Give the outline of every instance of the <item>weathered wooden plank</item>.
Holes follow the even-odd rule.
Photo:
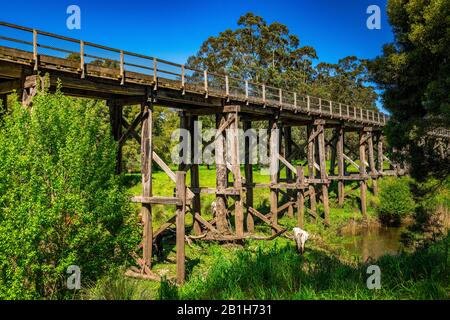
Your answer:
[[[176,196],[181,200],[181,204],[178,204],[176,210],[176,251],[177,273],[177,283],[180,285],[184,283],[185,279],[185,222],[186,200],[186,172],[181,171],[177,171],[176,176]]]
[[[143,196],[133,196],[131,200],[136,203],[149,204],[173,205],[179,205],[182,203],[180,199],[176,197],[156,196],[147,197]]]
[[[155,231],[153,235],[154,241],[167,229],[176,222],[176,215],[172,217],[159,227],[157,231]]]
[[[314,179],[315,149],[315,144],[313,139],[310,139],[311,136],[314,136],[314,127],[310,125],[307,127],[308,143],[308,150],[307,154],[308,166],[308,173],[309,179]],[[311,211],[316,212],[316,195],[314,185],[310,184],[309,187],[309,195],[310,201]]]
[[[148,102],[143,104],[144,118],[142,125],[141,157],[142,179],[142,193],[143,197],[152,197],[152,141],[153,119],[152,115],[153,113],[153,106]],[[144,225],[143,240],[143,258],[146,266],[151,269],[152,261],[153,234],[152,225],[152,209],[151,204],[143,203],[141,212]]]
[[[346,160],[357,169],[360,170],[360,166],[349,157],[345,154],[343,152],[343,155],[342,155],[345,159]]]
[[[366,175],[365,154],[365,148],[366,134],[363,130],[360,133],[359,158],[360,156],[360,167],[359,165],[361,179],[360,183],[361,201],[361,211],[364,219],[367,219],[367,207],[366,194],[367,188],[366,181],[363,179]]]
[[[189,115],[189,130],[191,137],[191,155],[190,178],[190,184],[191,188],[199,188],[199,167],[197,163],[196,158],[197,153],[202,152],[198,149],[199,147],[199,143],[201,143],[201,137],[199,142],[196,139],[197,136],[200,137],[200,132],[195,132],[199,130],[196,126],[196,122],[198,121],[198,115]],[[194,216],[197,215],[201,215],[201,203],[200,192],[193,192],[192,203],[192,208]],[[194,219],[193,226],[194,234],[200,235],[202,230],[201,226],[198,222],[198,220]]]
[[[196,213],[195,213],[194,217],[196,221],[200,222],[203,225],[209,230],[214,233],[220,234],[220,232],[209,222],[203,218],[200,214]]]
[[[223,190],[227,188],[227,169],[225,160],[226,160],[225,138],[222,132],[215,140],[215,152],[216,174],[216,189]],[[216,222],[216,227],[222,234],[229,233],[227,218],[227,206],[226,195],[217,193],[216,196],[216,208],[215,212]],[[227,120],[224,113],[220,113],[216,115],[216,128],[222,127]]]
[[[338,135],[336,148],[338,167],[338,176],[340,177],[344,177],[345,173],[344,154],[344,128],[341,126],[336,129]],[[341,207],[344,203],[345,191],[345,185],[343,179],[338,180],[338,202]]]
[[[235,201],[235,232],[237,237],[243,237],[244,233],[244,218],[242,192],[242,181],[240,169],[239,148],[239,122],[238,111],[234,112],[236,113],[231,113],[227,116],[230,118],[235,118],[231,125],[231,130],[227,133],[231,135],[231,157],[232,165],[233,185],[236,190],[239,191],[239,194]]]
[[[277,224],[276,224],[258,211],[252,207],[249,208],[249,209],[253,215],[254,215],[270,226],[271,226],[274,231],[275,229],[275,232],[278,232],[284,229]]]
[[[254,221],[253,216],[248,209],[249,207],[253,207],[253,173],[251,161],[252,161],[250,151],[251,153],[250,144],[250,139],[246,138],[244,142],[245,152],[244,168],[245,172],[246,190],[246,199],[247,217],[246,222],[247,228],[247,232],[252,233],[254,232]],[[251,121],[244,121],[243,127],[244,133],[251,129]]]
[[[324,128],[321,124],[317,126],[317,131],[319,131],[318,140],[319,151],[320,177],[323,180],[327,180],[326,163],[325,147],[324,134]],[[322,200],[324,209],[325,219],[324,219],[327,224],[329,224],[330,218],[330,213],[328,193],[328,184],[322,184]]]
[[[373,132],[371,131],[367,133],[368,135],[367,143],[368,153],[369,163],[370,175],[372,178],[372,184],[374,196],[378,194],[378,182],[376,177],[378,173],[375,166],[374,149],[373,136]]]
[[[279,137],[277,122],[271,120],[269,123],[270,134],[269,143],[269,149],[270,155],[269,159],[270,181],[272,185],[277,183],[279,168],[278,156],[279,152],[279,147],[278,143]],[[278,194],[277,189],[271,187],[269,200],[270,202],[271,222],[274,226],[278,224],[278,215],[277,211],[278,207]],[[272,234],[279,230],[274,229]]]
[[[119,141],[119,145],[123,146],[123,145],[128,137],[130,136],[131,132],[136,130],[136,128],[142,120],[142,112],[140,112],[133,121],[126,129],[126,130],[120,138]],[[123,126],[124,119],[122,119],[122,124]]]

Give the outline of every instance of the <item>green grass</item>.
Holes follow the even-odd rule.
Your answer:
[[[446,238],[427,247],[421,248],[412,254],[404,253],[397,256],[383,256],[379,260],[366,263],[358,263],[342,260],[332,253],[315,244],[310,245],[303,256],[298,256],[290,240],[281,238],[268,242],[247,241],[244,247],[225,247],[213,244],[208,245],[204,244],[195,245],[187,259],[189,269],[186,285],[178,287],[167,281],[159,283],[125,278],[119,272],[99,282],[83,297],[93,299],[276,299],[448,299],[450,290],[450,274],[448,266],[448,250],[450,239],[448,235]],[[377,264],[381,270],[381,290],[371,290],[367,288],[367,267],[371,264]]]
[[[185,286],[177,287],[170,281],[157,282],[131,279],[123,276],[123,270],[116,270],[84,292],[84,298],[91,299],[439,299],[448,299],[450,290],[448,259],[449,236],[440,241],[412,252],[404,252],[396,256],[383,256],[376,261],[362,262],[360,257],[352,255],[344,249],[343,243],[350,238],[340,236],[338,230],[352,219],[358,222],[363,221],[359,209],[359,189],[349,192],[352,188],[357,186],[358,182],[348,182],[346,186],[346,200],[343,207],[339,207],[336,202],[336,184],[330,185],[331,227],[326,227],[307,218],[305,222],[305,228],[312,236],[307,245],[307,249],[303,257],[297,254],[292,240],[284,237],[279,237],[271,241],[246,240],[242,245],[222,245],[199,241],[186,246],[186,262],[187,280]],[[174,239],[170,237],[164,241],[165,255],[159,260],[155,259],[153,268],[158,273],[173,277],[175,273],[175,254]],[[157,171],[153,175],[153,189],[155,195],[172,195],[174,185],[164,172]],[[378,290],[368,290],[366,284],[367,275],[366,271],[369,264],[376,264],[381,268],[382,288]],[[170,206],[157,206],[153,212],[155,229],[163,222],[174,214],[174,209]],[[215,186],[215,168],[208,169],[200,165],[200,185],[211,187]],[[255,189],[255,207],[264,212],[268,212],[268,189]],[[141,194],[140,175],[126,175],[123,182],[130,187],[130,194]],[[202,213],[207,219],[211,218],[211,203],[214,199],[214,195],[202,195]],[[368,192],[368,213],[370,219],[375,219],[378,199]],[[296,226],[296,220],[283,215],[279,219],[280,224],[290,228]],[[261,175],[259,170],[254,169],[254,180],[259,183],[268,182],[268,176]],[[255,230],[270,235],[270,227],[260,224]],[[187,226],[192,225],[192,218],[187,214]]]

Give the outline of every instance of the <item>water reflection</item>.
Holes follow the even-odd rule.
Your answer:
[[[405,227],[379,227],[371,227],[360,229],[356,233],[354,229],[350,232],[343,233],[343,237],[348,237],[350,241],[345,241],[344,246],[346,250],[353,254],[360,256],[363,262],[370,258],[376,259],[381,256],[387,254],[395,255],[400,252],[402,245],[400,240],[402,232],[405,230]]]

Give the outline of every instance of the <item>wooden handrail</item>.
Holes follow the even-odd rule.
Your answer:
[[[33,46],[33,51],[34,69],[37,70],[39,57],[38,48],[43,48],[71,54],[75,53],[80,53],[80,66],[82,77],[83,78],[85,74],[84,59],[86,57],[118,63],[120,71],[122,85],[126,79],[126,66],[141,68],[147,70],[153,70],[153,76],[156,85],[157,72],[181,77],[181,87],[184,88],[186,79],[186,71],[192,71],[198,74],[200,82],[203,75],[203,87],[207,96],[211,80],[208,79],[208,75],[218,78],[223,79],[225,83],[221,82],[220,89],[223,90],[226,96],[230,96],[230,88],[235,88],[243,91],[247,100],[250,96],[256,98],[261,98],[264,104],[268,101],[277,101],[280,107],[286,105],[290,105],[296,110],[301,109],[305,109],[305,104],[308,112],[312,111],[319,114],[326,113],[332,116],[338,112],[333,110],[333,106],[337,103],[330,100],[326,100],[319,97],[299,95],[295,92],[272,86],[247,80],[232,77],[226,74],[221,74],[193,68],[180,64],[146,55],[118,49],[94,43],[80,40],[39,30],[0,21],[1,26],[32,33],[33,37],[33,42],[2,36],[0,38],[4,40]],[[363,108],[359,108],[353,107],[353,119],[360,118],[361,121],[372,122],[380,124],[385,124],[388,118],[384,113],[371,111],[371,117],[368,109],[364,108],[366,115],[363,114]],[[38,35],[40,35],[74,43],[80,44],[80,52],[71,51],[63,48],[59,48],[38,43]],[[91,55],[86,52],[87,47],[92,47],[120,54],[119,61],[113,59]],[[127,56],[135,57],[147,60],[153,63],[153,68],[145,65],[127,62]],[[165,70],[161,68],[161,64],[175,67],[180,69],[180,73]],[[234,87],[230,85],[230,81],[237,81],[240,87]],[[342,105],[339,102],[339,116],[343,118]],[[350,113],[349,106],[345,104],[347,111],[347,118],[350,118]],[[325,111],[322,105],[328,105],[330,109]],[[312,102],[312,99],[318,100],[318,103]],[[359,109],[359,117],[356,109]],[[250,86],[255,87],[250,90]],[[293,102],[291,98],[293,95]]]

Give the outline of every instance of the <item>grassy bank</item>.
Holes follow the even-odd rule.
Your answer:
[[[327,228],[307,217],[305,227],[311,234],[305,254],[301,257],[296,252],[293,241],[283,236],[271,241],[249,240],[240,245],[234,244],[221,245],[199,241],[186,246],[187,281],[183,287],[178,288],[169,280],[158,283],[150,281],[136,280],[122,276],[124,270],[115,270],[108,276],[83,291],[83,298],[92,299],[445,299],[449,298],[450,287],[448,261],[449,235],[431,244],[427,243],[413,252],[403,252],[396,256],[384,256],[376,260],[362,261],[361,256],[356,256],[345,250],[345,242],[350,238],[341,236],[340,230],[347,225],[350,220],[358,225],[362,224],[362,218],[359,212],[359,190],[351,190],[357,185],[349,183],[346,187],[346,202],[342,208],[335,203],[336,191],[334,184],[330,187],[331,207],[331,227]],[[175,274],[175,250],[173,237],[169,236],[164,239],[164,256],[155,259],[154,270],[170,278]],[[171,195],[174,186],[164,173],[157,171],[154,175],[154,186],[155,194]],[[381,270],[381,290],[369,290],[366,284],[367,276],[367,266],[377,264]],[[268,212],[267,189],[255,190],[255,207],[264,212]],[[154,212],[156,228],[173,214],[172,207],[157,207]],[[201,186],[213,186],[215,181],[215,170],[200,167]],[[368,199],[369,218],[371,223],[377,223],[376,210],[379,199],[370,193]],[[129,175],[124,179],[132,194],[140,194],[139,175]],[[210,219],[211,215],[210,203],[214,200],[214,195],[202,195],[202,214]],[[292,227],[296,225],[296,220],[283,215],[279,217],[282,225]],[[254,170],[255,182],[265,182],[267,177]],[[256,230],[268,234],[271,229],[260,224]],[[193,222],[188,214],[187,219],[188,226]]]
[[[104,299],[448,299],[450,290],[450,274],[448,266],[448,251],[450,240],[448,236],[442,240],[417,250],[413,253],[403,253],[397,256],[385,256],[375,261],[363,263],[347,261],[340,258],[330,251],[313,242],[302,257],[297,254],[291,241],[282,238],[269,242],[247,242],[244,248],[203,244],[192,247],[188,259],[188,282],[182,287],[178,288],[167,281],[160,283],[126,278],[117,273],[106,278],[89,290],[85,298]],[[381,290],[371,290],[366,287],[367,267],[372,264],[379,265],[381,272]]]

